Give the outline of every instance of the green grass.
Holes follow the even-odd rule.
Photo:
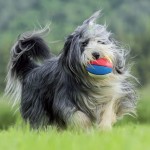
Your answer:
[[[32,131],[27,128],[18,128],[20,129],[14,128],[10,128],[9,130],[0,132],[0,149],[3,150],[100,150],[149,150],[150,148],[150,141],[149,143],[150,135],[150,129],[149,125],[145,125],[125,124],[127,125],[114,127],[113,130],[109,132],[102,132],[97,129],[89,131],[90,132],[77,131],[79,132],[73,131],[57,131],[54,129],[49,129],[46,131]]]

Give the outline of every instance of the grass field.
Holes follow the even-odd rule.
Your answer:
[[[127,124],[123,126],[118,126],[113,129],[112,131],[108,132],[101,132],[97,130],[92,130],[86,133],[81,131],[75,132],[77,131],[63,131],[59,132],[54,129],[49,129],[46,131],[31,131],[28,129],[24,129],[10,128],[9,130],[0,132],[0,149],[3,150],[100,150],[150,150],[150,129],[149,125],[139,125],[131,124],[127,125]]]
[[[0,104],[0,124],[2,124],[0,127],[1,128],[0,133],[0,150],[100,150],[150,150],[150,108],[149,110],[150,104],[150,95],[149,90],[150,92],[150,87],[148,87],[143,89],[139,92],[141,97],[137,109],[138,117],[133,119],[129,118],[124,119],[118,123],[111,131],[107,132],[103,132],[97,129],[92,129],[87,132],[71,130],[61,131],[57,131],[56,129],[49,127],[49,129],[45,130],[38,131],[29,129],[29,127],[25,126],[21,123],[17,121],[13,122],[12,119],[18,120],[15,117],[7,120],[8,116],[14,116],[8,106]],[[8,122],[10,124],[7,128],[3,128],[2,120],[6,121],[5,124]],[[14,125],[10,125],[12,121]]]

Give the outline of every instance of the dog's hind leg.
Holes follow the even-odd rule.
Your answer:
[[[46,109],[45,111],[43,104],[42,103],[43,99],[41,98],[40,91],[36,91],[36,92],[30,88],[31,89],[27,88],[23,88],[22,98],[21,103],[21,109],[20,107],[21,114],[24,120],[30,123],[31,127],[34,128],[39,128],[44,126],[45,127],[47,126],[49,119],[46,113]]]

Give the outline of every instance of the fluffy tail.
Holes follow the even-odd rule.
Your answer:
[[[21,84],[21,82],[25,75],[29,73],[30,71],[36,67],[37,67],[37,64],[33,61],[35,60],[39,60],[46,59],[50,58],[50,52],[48,47],[44,41],[42,37],[44,35],[49,32],[49,26],[46,26],[45,28],[39,31],[29,32],[23,33],[23,34],[19,36],[17,41],[14,45],[11,50],[10,62],[9,62],[7,78],[7,83],[6,87],[5,92],[6,95],[10,95],[13,100],[15,101],[21,98],[21,92],[20,90],[22,89]]]

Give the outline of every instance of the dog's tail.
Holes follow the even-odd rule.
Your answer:
[[[21,91],[21,84],[22,80],[24,77],[26,75],[33,69],[38,66],[35,62],[37,60],[47,59],[50,58],[50,53],[49,49],[47,45],[44,41],[42,37],[43,36],[47,33],[49,32],[49,26],[47,26],[41,30],[37,31],[29,32],[24,33],[19,36],[17,41],[14,45],[11,50],[10,62],[9,62],[7,78],[7,83],[5,91],[6,96],[7,95],[11,95],[12,98],[16,100],[20,99],[21,94],[20,89]]]

